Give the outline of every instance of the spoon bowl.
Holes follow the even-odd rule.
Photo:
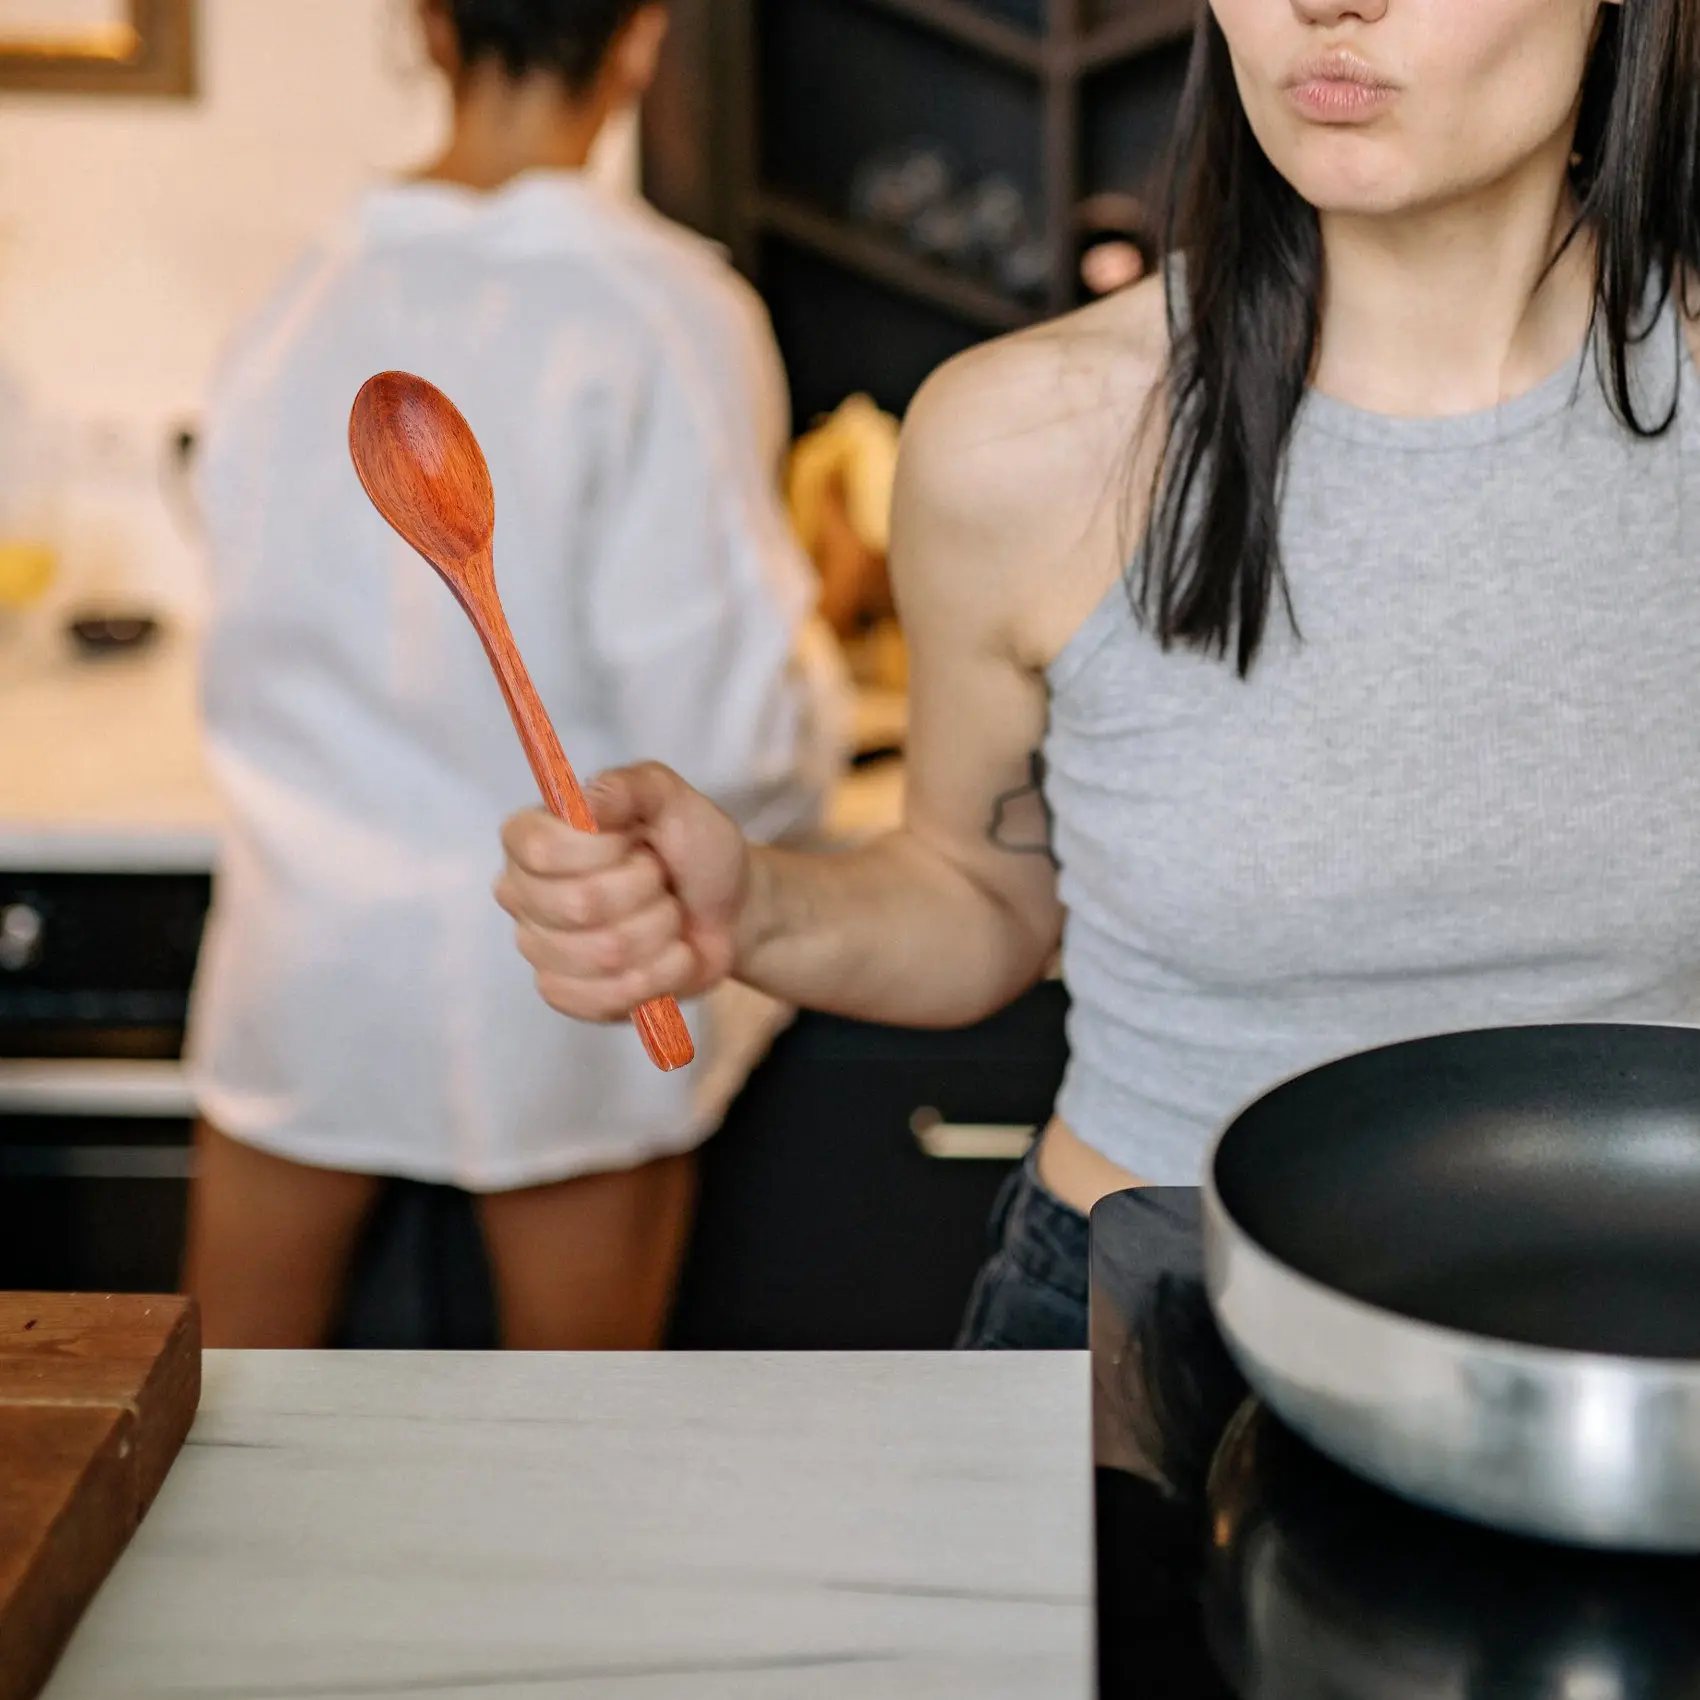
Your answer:
[[[367,380],[355,399],[349,425],[350,452],[358,475],[373,505],[398,534],[437,571],[466,612],[485,649],[547,807],[580,832],[596,832],[596,822],[514,640],[498,595],[493,569],[494,495],[487,463],[471,427],[446,395],[421,377],[390,370]],[[692,1062],[695,1047],[676,1001],[669,997],[643,1003],[631,1016],[651,1059],[664,1071]]]
[[[444,573],[444,562],[465,564],[489,555],[495,526],[495,502],[488,467],[471,427],[446,395],[420,378],[394,371],[377,374],[358,393],[350,419],[350,444],[357,473],[375,506],[406,542]]]

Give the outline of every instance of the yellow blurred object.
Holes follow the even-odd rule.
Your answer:
[[[44,543],[20,541],[0,541],[0,605],[23,609],[38,600],[51,584],[56,566],[56,554],[52,547]]]
[[[798,441],[790,459],[786,493],[794,530],[822,576],[822,611],[840,637],[854,681],[864,688],[899,693],[907,686],[907,656],[901,633],[893,618],[885,564],[889,552],[892,502],[901,427],[866,395],[849,397],[834,413]]]
[[[787,480],[787,497],[793,524],[804,547],[813,556],[819,544],[827,503],[835,481],[841,485],[846,513],[859,541],[870,551],[883,557],[889,549],[891,507],[900,432],[898,421],[881,410],[868,396],[858,394],[847,399],[831,416],[800,439],[792,451]]]

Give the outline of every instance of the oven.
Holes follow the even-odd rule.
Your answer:
[[[179,1284],[195,1111],[180,1063],[188,996],[210,892],[210,877],[202,872],[0,871],[0,1290],[173,1291]]]

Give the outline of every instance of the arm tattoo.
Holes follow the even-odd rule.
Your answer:
[[[1028,757],[1029,778],[1026,783],[995,798],[987,834],[988,841],[998,848],[1012,854],[1041,855],[1056,863],[1053,845],[1054,821],[1045,792],[1047,768],[1042,750],[1033,750]]]

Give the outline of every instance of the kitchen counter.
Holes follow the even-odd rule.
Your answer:
[[[194,642],[189,634],[169,633],[141,653],[85,659],[59,640],[9,645],[0,656],[0,868],[44,872],[207,872],[215,863],[219,831],[219,804],[204,762],[197,722]],[[901,814],[901,762],[889,761],[850,774],[833,798],[828,829],[839,840],[855,840],[895,825]],[[901,720],[887,693],[868,693],[859,706],[859,732],[883,740]]]
[[[219,805],[204,766],[197,728],[193,643],[181,634],[165,634],[151,649],[88,660],[60,641],[8,647],[0,661],[0,868],[47,872],[205,872],[212,867],[218,844]]]
[[[46,1700],[398,1699],[403,1695],[715,1700],[1086,1700],[1090,1687],[1091,1508],[1088,1368],[1085,1354],[535,1356],[208,1353],[202,1414],[157,1504],[73,1639]]]

